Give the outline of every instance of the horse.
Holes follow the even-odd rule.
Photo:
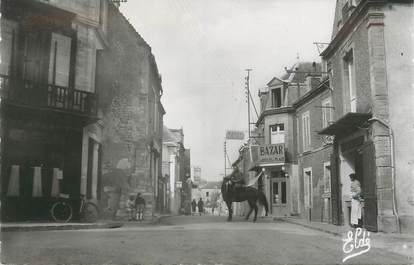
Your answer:
[[[232,202],[242,202],[247,200],[250,207],[250,209],[245,219],[248,220],[253,210],[255,211],[253,222],[257,221],[257,214],[258,210],[257,201],[264,206],[266,212],[266,216],[268,216],[268,205],[266,197],[264,193],[253,187],[248,186],[239,188],[238,192],[233,192],[233,184],[229,177],[224,177],[221,188],[222,195],[223,199],[226,203],[228,209],[229,215],[227,221],[231,221],[233,212],[232,206]]]

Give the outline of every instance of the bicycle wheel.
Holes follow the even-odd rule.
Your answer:
[[[67,222],[72,218],[73,212],[71,205],[68,203],[63,201],[59,201],[53,204],[50,212],[53,219],[58,222]]]
[[[99,212],[98,208],[94,203],[90,202],[86,202],[83,207],[82,214],[82,221],[87,222],[94,222],[98,220],[99,216]]]

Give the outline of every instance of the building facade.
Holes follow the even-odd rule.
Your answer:
[[[321,134],[334,136],[334,158],[331,163],[332,180],[333,222],[339,224],[347,224],[349,219],[350,183],[349,174],[354,172],[361,183],[364,201],[363,214],[363,227],[375,231],[398,232],[413,231],[414,205],[413,201],[414,188],[412,178],[414,170],[414,164],[412,158],[413,142],[408,140],[413,138],[412,124],[414,92],[411,86],[413,79],[413,61],[412,37],[408,34],[401,34],[401,29],[413,30],[413,1],[374,1],[370,0],[350,1],[337,1],[332,39],[328,47],[323,51],[322,56],[326,66],[326,71],[330,73],[334,111],[334,123],[321,130]]]
[[[161,78],[151,48],[132,26],[115,5],[111,4],[108,9],[107,48],[97,55],[98,66],[96,72],[98,86],[101,92],[99,96],[99,114],[101,119],[99,123],[102,127],[102,206],[111,214],[121,217],[126,215],[124,210],[126,201],[130,195],[136,195],[139,191],[146,201],[146,216],[150,215],[159,210],[159,183],[163,180],[161,172],[162,156],[163,116],[165,112],[161,101],[162,91]]]
[[[182,214],[189,213],[190,209],[191,190],[192,186],[191,178],[190,155],[190,149],[186,149],[184,146],[184,136],[183,129],[169,129],[164,126],[163,152],[162,163],[162,174],[164,179],[168,180],[169,185],[166,189],[165,201],[169,201],[168,212],[175,214]]]
[[[97,121],[99,120],[97,106],[99,89],[95,83],[96,53],[105,48],[108,1],[93,0],[74,3],[60,0],[42,1],[17,1],[1,1],[2,16],[1,23],[2,32],[1,53],[1,114],[2,166],[1,170],[2,182],[2,220],[21,220],[48,219],[50,204],[62,194],[78,201],[81,195],[86,195],[88,199],[99,199],[100,175],[99,165],[101,160],[102,130]]]

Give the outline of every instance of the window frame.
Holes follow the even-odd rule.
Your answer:
[[[284,103],[283,97],[284,99],[284,94],[283,87],[281,86],[277,86],[279,87],[275,87],[271,88],[271,100],[272,108],[278,108],[283,107]],[[277,101],[275,96],[276,94],[276,90],[280,91],[280,99],[279,97],[280,104],[281,105],[277,106],[276,101]]]
[[[303,176],[304,190],[303,195],[304,193],[304,207],[307,208],[312,208],[313,204],[313,178],[312,167],[308,167],[303,169]]]
[[[311,147],[311,143],[310,126],[310,112],[309,110],[301,114],[302,132],[302,146],[303,152],[308,151],[310,151]]]
[[[328,127],[333,120],[332,107],[332,98],[330,97],[328,97],[321,101],[322,109],[322,128],[324,128]],[[329,118],[327,117],[328,115],[329,117]]]
[[[324,193],[331,193],[331,165],[330,161],[328,161],[323,163],[323,177],[324,189]],[[329,170],[329,176],[326,174]]]
[[[272,125],[269,125],[269,130],[270,138],[269,136],[270,144],[276,144],[285,143],[285,124],[283,123],[276,123]],[[283,135],[283,141],[279,142],[276,143],[271,140],[273,139],[272,136],[274,135]],[[276,130],[273,130],[273,128],[276,128]],[[282,126],[282,130],[281,128]]]

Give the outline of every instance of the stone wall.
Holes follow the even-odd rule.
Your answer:
[[[102,203],[113,214],[123,215],[126,201],[129,195],[141,192],[147,203],[147,215],[152,213],[155,206],[154,198],[155,182],[150,172],[154,131],[149,128],[149,116],[148,111],[151,107],[150,102],[155,100],[148,98],[149,90],[160,86],[160,84],[153,84],[154,80],[151,76],[151,71],[155,71],[151,64],[151,49],[116,8],[111,5],[108,10],[108,47],[97,54],[97,90],[99,94],[99,104],[103,127],[102,156]]]

